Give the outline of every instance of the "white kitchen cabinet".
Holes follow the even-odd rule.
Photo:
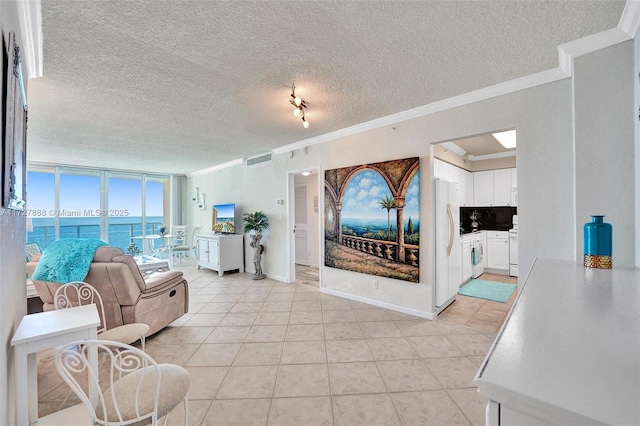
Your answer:
[[[499,169],[495,170],[482,171],[473,173],[474,206],[480,207],[485,206],[510,206],[512,194],[511,181],[511,169]]]
[[[473,206],[473,175],[472,173],[438,159],[434,159],[434,177],[445,181],[458,183],[459,187],[460,203],[460,207]]]
[[[474,241],[474,234],[468,234],[462,237],[461,236],[462,264],[462,283],[467,281],[471,278],[473,273],[472,254],[472,249]]]
[[[474,193],[473,180],[473,175],[472,173],[462,169],[458,169],[459,178],[460,186],[460,201],[462,206],[470,207],[474,205],[474,201],[473,197]]]
[[[511,173],[510,169],[499,169],[497,170],[493,170],[493,206],[511,206]]]
[[[243,235],[201,235],[197,236],[197,260],[198,268],[205,267],[219,272],[219,276],[223,276],[225,271],[234,270],[239,270],[239,272],[244,272],[244,256]]]
[[[480,207],[483,206],[493,206],[493,170],[487,171],[473,172],[473,190],[474,206]]]
[[[510,170],[511,186],[511,206],[516,207],[517,207],[518,203],[517,179],[517,170],[516,168],[512,168],[508,170]]]
[[[487,231],[487,268],[492,269],[505,270],[509,271],[509,236],[508,231]]]

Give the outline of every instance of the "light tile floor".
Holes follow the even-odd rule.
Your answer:
[[[449,321],[470,327],[480,331],[492,333],[497,333],[502,325],[517,296],[517,288],[506,303],[498,302],[459,295],[457,296],[455,301],[438,316],[438,319]],[[504,275],[489,273],[484,273],[478,279],[497,282],[502,282],[512,284],[517,284],[517,278]]]
[[[174,363],[185,367],[191,375],[189,398],[189,425],[409,425],[484,424],[485,397],[478,393],[473,379],[495,336],[495,329],[487,325],[497,321],[497,314],[506,311],[468,298],[461,298],[434,322],[321,293],[313,284],[286,284],[268,279],[253,282],[248,274],[231,273],[219,278],[217,273],[206,269],[199,270],[187,260],[177,267],[184,271],[190,286],[190,312],[147,340],[147,351],[158,363]],[[38,385],[41,416],[78,403],[58,375],[52,362],[52,351],[38,354]],[[180,405],[169,418],[169,424],[181,424],[184,408]],[[301,275],[303,281],[313,281],[306,275]]]

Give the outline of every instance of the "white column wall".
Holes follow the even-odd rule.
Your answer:
[[[628,41],[608,48],[578,57],[574,60],[575,142],[576,226],[576,258],[581,261],[583,254],[583,224],[590,221],[590,215],[606,215],[605,220],[613,225],[613,266],[634,266],[636,261],[635,210],[634,119],[636,112],[634,106],[634,41]]]

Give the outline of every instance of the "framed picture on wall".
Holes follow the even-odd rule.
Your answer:
[[[26,97],[21,66],[21,51],[16,42],[14,33],[10,33],[8,43],[3,45],[3,62],[2,95],[3,113],[2,122],[3,126],[2,133],[2,199],[3,207],[16,210],[24,210],[26,202],[26,150],[27,110]]]

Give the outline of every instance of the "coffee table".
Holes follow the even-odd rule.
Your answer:
[[[149,274],[153,272],[167,271],[170,269],[168,260],[164,259],[160,259],[152,256],[142,255],[144,256],[135,256],[134,258],[141,272],[145,274]]]

